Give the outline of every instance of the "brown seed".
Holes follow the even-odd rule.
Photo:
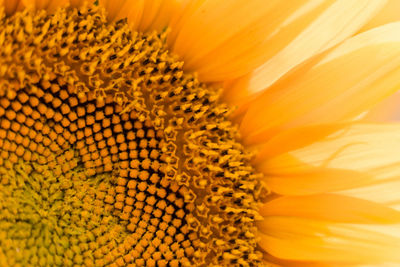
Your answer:
[[[17,144],[13,142],[12,142],[10,146],[10,147],[9,151],[14,152],[15,152],[17,148]],[[9,140],[11,140],[10,138]]]
[[[60,98],[63,100],[67,99],[69,96],[68,92],[65,90],[61,90],[59,94]]]
[[[29,138],[25,136],[23,139],[22,144],[24,147],[28,148],[30,143],[30,139]]]
[[[104,140],[102,140],[97,143],[99,144],[97,144],[99,149],[102,149],[106,147],[106,141]]]
[[[37,109],[40,113],[41,114],[43,115],[46,114],[47,110],[47,106],[45,104],[41,103],[40,103],[37,108]]]
[[[25,122],[25,125],[29,127],[33,126],[35,122],[32,118],[28,117]]]
[[[0,125],[2,129],[9,129],[11,125],[11,122],[9,120],[2,118],[1,121]]]
[[[94,116],[90,115],[86,116],[86,124],[89,125],[93,125],[95,122]]]
[[[97,142],[98,142],[103,139],[103,137],[102,133],[96,133],[94,137],[94,138],[96,141]]]
[[[52,119],[54,117],[55,113],[53,109],[49,108],[48,108],[46,113],[45,115],[47,119]]]
[[[13,101],[11,104],[12,109],[17,112],[22,108],[21,102],[20,104],[18,101]]]
[[[35,142],[39,144],[42,143],[43,139],[43,135],[41,133],[37,133],[35,137]]]
[[[57,84],[51,84],[51,91],[53,94],[53,95],[59,91],[60,89],[59,85]],[[50,83],[47,88],[46,89],[50,87]],[[48,83],[48,81],[43,81],[46,82]]]
[[[39,105],[39,100],[38,98],[34,96],[30,96],[29,99],[30,106],[35,107]]]
[[[74,107],[78,105],[78,101],[76,97],[69,97],[68,100],[71,107]]]
[[[86,110],[81,106],[78,106],[77,109],[77,113],[78,117],[82,117],[86,114]]]
[[[97,151],[97,147],[96,144],[92,144],[88,146],[88,150],[89,152],[93,152]]]
[[[20,130],[21,126],[18,122],[13,121],[11,124],[11,130],[15,132],[18,132]]]
[[[100,124],[101,123],[96,122],[93,126],[93,132],[95,133],[99,132],[102,128]]]
[[[31,116],[33,120],[38,120],[41,116],[39,112],[35,110],[33,110]]]
[[[24,160],[26,161],[30,161],[32,157],[32,153],[28,150],[25,150],[23,157]]]
[[[110,126],[111,124],[111,120],[109,118],[105,118],[104,120],[103,118],[102,124],[103,128],[106,128]]]
[[[53,143],[50,144],[49,147],[51,151],[55,152],[59,150],[60,148],[57,144],[53,142]]]
[[[116,138],[117,143],[121,144],[121,143],[125,142],[125,138],[123,134],[118,134]]]
[[[9,157],[9,161],[12,163],[14,163],[14,164],[18,162],[18,156],[16,154],[12,153],[11,153]]]
[[[91,103],[86,106],[86,111],[88,114],[93,113],[96,109],[95,105]]]
[[[16,117],[16,112],[13,110],[8,110],[5,112],[5,116],[11,121],[15,119]]]
[[[105,115],[108,116],[114,113],[114,110],[112,106],[106,106],[106,108],[104,110]]]
[[[67,128],[70,124],[70,122],[65,116],[61,121],[62,126],[65,128]]]
[[[121,124],[116,124],[115,126],[114,124],[113,132],[115,133],[119,133],[123,132],[123,129]]]
[[[26,103],[29,99],[29,97],[26,93],[22,92],[23,93],[19,93],[17,97],[22,104]]]
[[[87,126],[84,130],[84,133],[86,137],[88,137],[92,135],[93,133],[92,129],[88,127]]]
[[[70,112],[70,107],[66,104],[65,103],[61,105],[61,110],[62,114],[66,115],[67,114]]]
[[[49,138],[54,141],[57,139],[57,133],[55,131],[51,131],[49,135]]]
[[[108,138],[112,136],[112,130],[109,128],[105,129],[103,132],[103,136],[106,138]]]
[[[51,130],[50,131],[50,127],[46,124],[44,124],[41,132],[43,133],[41,134],[48,135],[49,134]]]
[[[44,96],[44,99],[46,103],[47,103],[51,102],[54,98],[52,94],[48,93],[47,92]]]
[[[35,130],[37,131],[41,131],[43,127],[43,125],[40,121],[36,121],[34,125]]]
[[[69,129],[72,133],[77,131],[78,129],[78,127],[76,123],[74,122],[75,123],[71,123],[69,127]]]
[[[10,101],[6,98],[1,98],[0,101],[0,105],[5,109],[9,107],[10,105]]]
[[[96,111],[95,116],[95,120],[98,121],[103,120],[105,118],[104,115],[103,111]]]
[[[86,123],[84,119],[83,118],[79,118],[81,119],[78,119],[77,124],[78,128],[82,129],[83,128],[86,126]]]
[[[25,151],[24,147],[20,146],[18,146],[15,152],[17,156],[22,157]]]
[[[22,113],[17,113],[16,118],[17,121],[21,124],[23,124],[25,122],[26,118],[26,116]]]
[[[92,136],[88,136],[86,139],[86,144],[90,145],[95,143],[95,142]]]
[[[62,105],[62,101],[58,98],[53,98],[52,103],[53,107],[56,108],[60,107]]]
[[[52,143],[51,139],[47,138],[49,137],[44,137],[42,143],[43,141],[43,143],[45,147],[49,147]]]
[[[74,121],[78,118],[76,113],[75,112],[71,112],[68,114],[68,118],[70,121]]]
[[[54,119],[56,122],[60,122],[62,120],[63,116],[58,112],[57,111],[54,115]]]

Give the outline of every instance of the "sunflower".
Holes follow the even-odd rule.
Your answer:
[[[395,1],[369,0],[306,1],[224,0],[102,0],[96,1],[0,0],[0,265],[6,266],[339,266],[400,263],[400,210],[398,194],[400,169],[398,159],[400,128],[395,121],[400,72],[400,28]]]

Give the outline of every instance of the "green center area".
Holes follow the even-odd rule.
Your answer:
[[[172,266],[260,266],[262,254],[257,247],[257,203],[263,192],[259,174],[251,165],[252,156],[239,141],[238,127],[229,119],[232,109],[220,101],[220,90],[200,82],[194,74],[185,73],[182,60],[168,51],[166,32],[139,33],[131,31],[126,20],[108,23],[102,10],[92,6],[79,9],[58,9],[53,15],[42,11],[34,13],[27,11],[0,20],[0,185],[0,266]]]
[[[102,253],[101,246],[111,242],[116,241],[120,243],[125,236],[115,217],[111,215],[103,201],[106,195],[105,190],[111,188],[110,180],[112,176],[108,173],[101,174],[94,176],[88,176],[83,166],[78,166],[77,157],[73,157],[67,164],[77,166],[65,172],[61,171],[62,165],[52,164],[42,165],[20,161],[11,168],[7,168],[7,164],[0,166],[0,210],[0,243],[1,251],[8,259],[8,263],[2,262],[1,266],[13,265],[17,262],[23,266],[44,266],[84,264],[84,258],[94,258],[96,254]],[[64,155],[73,154],[73,151],[67,151]]]

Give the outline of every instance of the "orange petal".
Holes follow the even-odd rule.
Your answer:
[[[19,6],[20,4],[20,0],[5,0],[4,2],[3,0],[4,9],[7,16],[11,15],[17,11],[18,4]]]
[[[397,93],[391,96],[380,103],[376,106],[369,110],[363,118],[363,121],[376,122],[388,122],[392,121],[392,122],[400,120],[400,92],[397,92]]]
[[[369,2],[365,1],[361,3],[358,1],[336,1],[319,15],[311,24],[297,33],[297,36],[291,40],[277,54],[270,58],[260,67],[253,72],[242,77],[235,81],[234,87],[241,87],[253,92],[257,92],[268,87],[294,67],[308,58],[329,48],[339,43],[359,30],[382,6],[384,1]]]
[[[322,57],[318,63],[311,67],[306,64],[279,81],[267,90],[253,103],[244,117],[241,126],[241,130],[248,144],[266,140],[278,132],[295,126],[328,123],[352,119],[395,92],[400,88],[400,40],[400,23],[393,23],[372,30],[353,37]]]
[[[182,56],[186,64],[186,70],[197,71],[204,81],[218,81],[236,78],[249,72],[271,58],[297,38],[303,38],[298,35],[303,32],[313,31],[312,22],[319,18],[322,13],[327,12],[337,18],[339,12],[342,20],[352,20],[346,26],[355,25],[372,16],[372,12],[385,3],[375,0],[366,2],[357,0],[337,1],[315,1],[297,0],[288,2],[282,1],[270,1],[256,0],[252,1],[238,0],[231,1],[215,0],[213,1],[197,1],[197,9],[190,9],[190,13],[175,30],[179,31],[175,42],[173,51]]]
[[[48,0],[47,10],[50,12],[55,12],[57,8],[62,7],[64,7],[70,4],[70,0],[60,0],[56,1],[52,0]]]
[[[320,195],[302,196],[292,196],[280,197],[266,203],[260,208],[260,214],[265,217],[272,216],[292,216],[296,217],[322,220],[335,222],[350,223],[371,224],[375,223],[384,224],[400,223],[400,212],[386,206],[369,201],[352,197],[335,194],[318,194]],[[384,195],[385,191],[375,193],[377,194]]]
[[[127,18],[129,24],[132,29],[141,31],[158,30],[160,31],[167,27],[170,19],[180,8],[182,0],[139,0],[135,1],[123,0],[99,0],[100,5],[104,6],[107,11],[107,18],[112,21]]]
[[[229,1],[217,0],[210,1],[198,0],[188,5],[172,33],[174,39],[173,50],[183,58],[185,62],[186,69],[190,71],[197,71],[204,81],[219,81],[240,76],[262,64],[265,59],[276,53],[286,38],[290,38],[296,28],[304,27],[325,8],[330,5],[327,2],[309,8],[306,0],[296,0],[289,3],[275,0],[271,1],[256,0],[252,1],[238,0]],[[298,9],[307,9],[299,15]]]
[[[99,5],[104,7],[106,9],[107,13],[107,18],[111,21],[113,21],[117,19],[117,16],[119,12],[120,12],[122,7],[126,2],[130,2],[131,1],[123,0],[99,0]],[[135,6],[135,2],[132,1],[132,5]]]
[[[331,135],[326,135],[327,127],[321,127],[321,134],[316,126],[308,131],[292,131],[274,139],[264,147],[255,162],[258,169],[265,174],[264,180],[269,188],[273,191],[283,195],[303,195],[336,191],[354,188],[364,185],[382,183],[400,175],[398,151],[400,151],[400,124],[379,125],[373,124],[359,125],[355,124],[344,128]],[[295,134],[304,132],[308,135]]]
[[[146,0],[144,4],[143,11],[143,15],[140,23],[138,26],[138,30],[142,31],[146,31],[151,24],[155,19],[162,4],[163,0],[152,0],[150,1]]]
[[[369,22],[360,29],[360,32],[366,31],[375,27],[376,27],[389,23],[393,22],[400,21],[400,1],[396,0],[388,0],[386,4]]]
[[[82,3],[82,0],[70,0],[70,3],[72,7],[77,7],[81,5],[82,5],[83,1]]]
[[[182,7],[182,0],[163,0],[154,18],[148,26],[148,29],[154,29],[158,31],[159,31],[163,30],[166,26],[170,26],[171,21],[174,16],[179,12]]]
[[[397,176],[392,179],[381,182],[380,183],[356,188],[337,192],[339,194],[358,198],[383,204],[389,207],[391,207],[397,210],[400,210],[400,193],[399,195],[400,189],[400,180],[398,176]]]
[[[18,8],[17,9],[21,10],[21,8],[29,8],[35,10],[39,10],[43,9],[49,11],[49,12],[53,12],[58,8],[70,4],[69,0],[61,0],[57,1],[51,0],[21,0]]]
[[[129,1],[125,1],[119,9],[116,14],[114,20],[127,19],[127,23],[129,24],[130,28],[135,30],[137,29],[139,25],[143,15],[143,11],[145,4],[145,0],[138,0],[133,2]]]
[[[400,261],[400,224],[388,225],[366,225],[339,223],[334,223],[322,220],[318,220],[288,217],[280,217],[270,216],[258,224],[261,239],[258,244],[269,253],[275,257],[289,260],[322,261],[338,261],[360,263],[375,263],[395,261]]]

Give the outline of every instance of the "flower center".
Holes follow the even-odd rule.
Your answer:
[[[257,218],[256,205],[262,190],[257,174],[249,163],[252,155],[245,152],[238,140],[237,128],[228,120],[229,108],[219,102],[219,92],[201,83],[193,76],[182,71],[182,62],[168,52],[165,42],[165,33],[131,33],[126,22],[122,20],[112,24],[106,22],[104,14],[95,7],[79,9],[59,9],[55,14],[23,12],[2,20],[0,24],[0,168],[1,193],[0,232],[0,259],[7,265],[21,264],[46,265],[94,265],[173,266],[241,264],[245,266],[259,266],[261,252],[257,250],[256,229],[254,222]]]

